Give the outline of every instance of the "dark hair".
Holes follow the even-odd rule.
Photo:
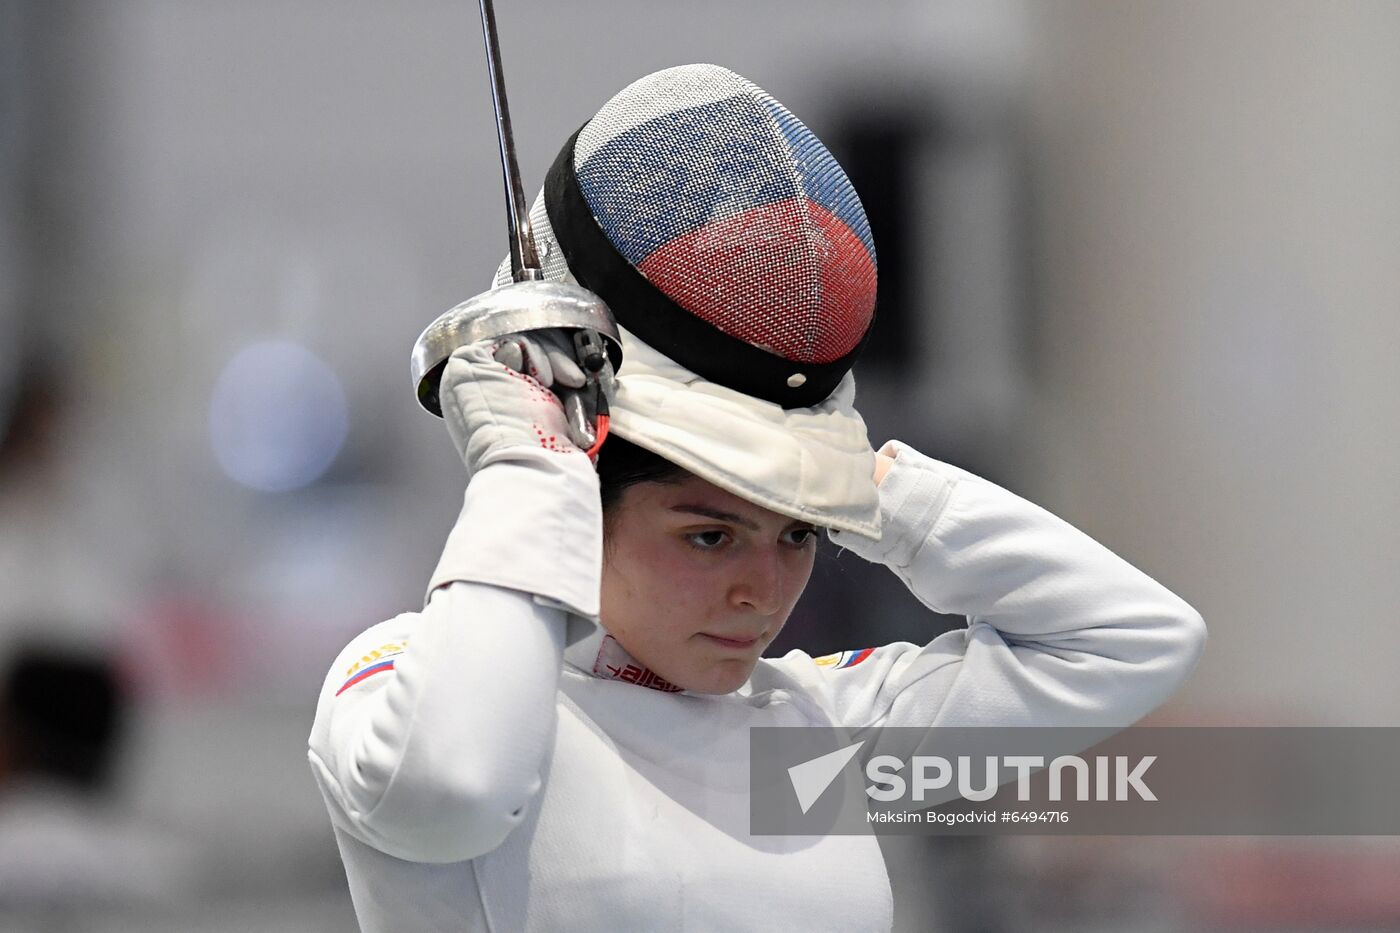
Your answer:
[[[644,482],[665,483],[676,483],[689,475],[683,468],[646,449],[614,435],[607,438],[598,455],[597,467],[600,483],[600,496],[605,517],[620,500],[623,493],[628,487]]]

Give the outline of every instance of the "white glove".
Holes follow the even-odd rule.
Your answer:
[[[549,329],[508,335],[500,340],[494,353],[495,359],[518,373],[527,374],[549,388],[557,385],[578,389],[586,383],[585,375],[575,359],[573,341],[563,330]]]
[[[509,335],[498,340],[481,341],[457,349],[448,360],[438,390],[444,421],[470,476],[491,463],[511,457],[512,450],[541,449],[565,453],[579,450],[570,439],[562,401],[550,390],[556,386],[578,388],[585,384],[584,374],[572,357],[572,341],[566,333],[556,329]]]

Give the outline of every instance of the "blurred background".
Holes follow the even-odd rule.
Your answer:
[[[344,876],[303,752],[321,678],[341,647],[366,626],[415,607],[460,503],[463,475],[441,423],[417,409],[409,382],[409,347],[429,320],[487,285],[506,244],[498,165],[476,6],[441,0],[0,0],[0,839],[0,931],[313,931],[355,927]],[[1399,723],[1400,494],[1400,3],[1269,0],[922,0],[714,0],[706,4],[500,0],[498,15],[525,187],[533,193],[561,142],[617,90],[648,71],[697,60],[726,64],[771,91],[831,145],[865,199],[880,255],[882,307],[873,346],[856,371],[873,442],[894,436],[1009,487],[1079,526],[1192,602],[1211,625],[1211,643],[1195,676],[1153,723],[1391,725]],[[1393,839],[1018,838],[887,841],[899,930],[1400,929],[1400,849]],[[779,645],[821,653],[903,638],[922,642],[957,621],[930,617],[888,575],[832,550]]]

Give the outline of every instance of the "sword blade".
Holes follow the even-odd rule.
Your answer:
[[[492,96],[506,192],[508,232],[513,280],[517,282],[543,279],[518,167],[507,100],[493,5],[491,0],[479,0],[487,59],[490,72]]]

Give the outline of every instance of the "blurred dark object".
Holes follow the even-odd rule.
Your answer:
[[[844,114],[835,123],[831,144],[864,205],[877,253],[879,276],[876,323],[861,357],[864,373],[876,369],[895,377],[906,373],[913,364],[916,343],[913,261],[925,266],[934,260],[918,228],[920,205],[912,176],[929,128],[919,115],[901,111],[872,112],[864,106],[857,112]]]
[[[56,372],[41,364],[31,363],[22,367],[14,389],[14,396],[7,415],[0,418],[0,476],[45,462],[47,453],[51,451],[57,436],[64,398]]]
[[[129,714],[126,694],[112,662],[103,653],[32,643],[18,646],[0,689],[0,899],[0,929],[94,930],[87,918],[134,911],[158,911],[192,901],[207,870],[202,848],[136,810],[122,794],[114,765],[126,737]]]
[[[126,699],[112,664],[102,657],[78,654],[57,649],[32,647],[17,650],[3,686],[0,708],[6,777],[28,777],[61,782],[82,791],[97,792],[107,783],[128,716]]]

